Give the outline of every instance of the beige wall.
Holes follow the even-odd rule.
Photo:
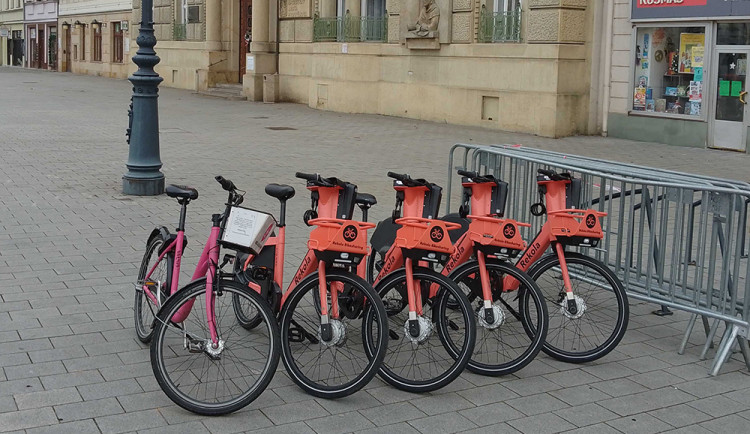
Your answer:
[[[122,62],[113,62],[112,43],[113,45],[112,33],[113,29],[112,22],[129,21],[129,30],[123,32],[123,40],[130,38],[134,31],[131,12],[127,11],[117,12],[81,15],[71,15],[58,18],[58,34],[61,44],[65,44],[66,30],[63,29],[63,22],[67,22],[71,26],[67,31],[71,32],[71,72],[78,74],[84,74],[123,79],[127,78],[136,69],[131,60],[136,48],[132,40],[128,51],[123,50],[123,57]],[[102,37],[102,52],[101,61],[93,61],[94,43],[94,34],[91,22],[94,20],[108,25],[101,27]],[[64,65],[64,51],[58,48],[58,68],[62,69]],[[77,28],[74,24],[77,20],[88,25]],[[85,31],[85,47],[81,43],[81,36]],[[82,60],[81,52],[83,48],[85,52],[85,60]]]
[[[601,12],[601,0],[528,0],[523,2],[522,43],[476,43],[481,1],[457,0],[441,3],[441,23],[449,22],[450,35],[440,34],[440,42],[447,38],[449,43],[440,43],[440,50],[410,50],[404,42],[405,24],[400,21],[406,9],[404,0],[388,1],[388,43],[347,42],[345,54],[343,43],[312,43],[313,20],[281,20],[279,95],[281,100],[305,103],[314,108],[346,112],[376,113],[442,122],[471,125],[557,137],[598,131],[597,116],[589,118],[589,107],[600,85],[598,79],[592,87],[593,27]],[[329,2],[314,3],[322,11]],[[596,56],[602,48],[597,44]]]
[[[612,50],[611,83],[609,108],[609,112],[616,113],[627,113],[632,99],[632,89],[630,89],[630,77],[631,71],[630,66],[632,62],[632,27],[630,21],[630,0],[615,0],[612,30]]]

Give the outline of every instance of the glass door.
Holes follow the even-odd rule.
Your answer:
[[[720,50],[717,53],[715,66],[716,76],[714,95],[716,102],[712,128],[711,147],[742,151],[746,150],[747,129],[748,125],[746,79],[747,75],[748,51],[738,50]]]

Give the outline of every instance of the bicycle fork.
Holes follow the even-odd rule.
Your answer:
[[[320,337],[323,343],[327,345],[334,345],[342,341],[344,336],[343,326],[339,320],[339,312],[338,295],[342,285],[341,282],[331,282],[330,292],[331,308],[329,313],[328,304],[328,299],[329,293],[326,276],[326,263],[323,261],[319,261],[318,266],[319,293],[320,311]]]
[[[423,333],[422,328],[426,325],[419,322],[423,314],[422,292],[419,281],[415,281],[413,274],[413,263],[411,258],[405,258],[405,266],[407,289],[407,297],[409,309],[408,316],[408,324],[407,331],[410,337],[414,340],[419,339]]]
[[[578,314],[578,305],[575,294],[573,292],[572,285],[562,244],[558,242],[554,244],[556,253],[559,261],[564,284],[565,294],[565,298],[567,306],[566,309],[569,314],[574,316]],[[562,304],[562,299],[560,301]]]

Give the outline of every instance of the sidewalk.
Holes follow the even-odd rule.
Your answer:
[[[176,225],[180,207],[170,198],[122,196],[120,187],[128,152],[125,135],[131,86],[125,81],[0,67],[0,324],[0,432],[216,432],[332,433],[349,431],[435,434],[460,431],[541,433],[546,432],[746,432],[750,422],[750,378],[739,353],[725,364],[719,377],[706,376],[711,360],[697,360],[704,340],[698,326],[684,355],[676,354],[689,315],[659,317],[649,314],[656,306],[632,301],[630,327],[621,345],[605,359],[586,365],[564,365],[542,354],[525,369],[509,377],[489,378],[466,373],[439,393],[410,396],[376,379],[360,393],[332,402],[305,395],[287,377],[282,366],[265,394],[241,412],[221,418],[202,418],[175,407],[154,382],[147,348],[136,341],[132,317],[133,285],[149,231],[157,224]],[[187,218],[188,248],[184,264],[186,282],[203,244],[211,214],[221,210],[226,196],[212,177],[221,174],[248,191],[245,204],[277,213],[278,202],[262,193],[264,184],[275,182],[293,185],[298,195],[289,202],[287,269],[292,274],[301,260],[309,229],[301,221],[310,201],[303,183],[293,176],[296,171],[317,172],[357,182],[361,191],[374,194],[380,202],[371,211],[371,221],[390,216],[395,198],[386,171],[402,171],[445,184],[449,148],[456,143],[510,143],[750,182],[750,155],[595,137],[555,139],[380,116],[331,113],[292,104],[262,104],[214,99],[163,87],[160,92],[161,155],[167,182],[188,184],[198,188],[201,197],[191,204]]]

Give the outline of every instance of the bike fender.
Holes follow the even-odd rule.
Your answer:
[[[147,245],[155,238],[160,236],[165,241],[163,245],[160,249],[158,253],[160,254],[177,238],[177,234],[173,234],[164,226],[159,226],[153,229],[147,241]],[[183,235],[183,251],[188,243],[188,239],[187,235]]]

